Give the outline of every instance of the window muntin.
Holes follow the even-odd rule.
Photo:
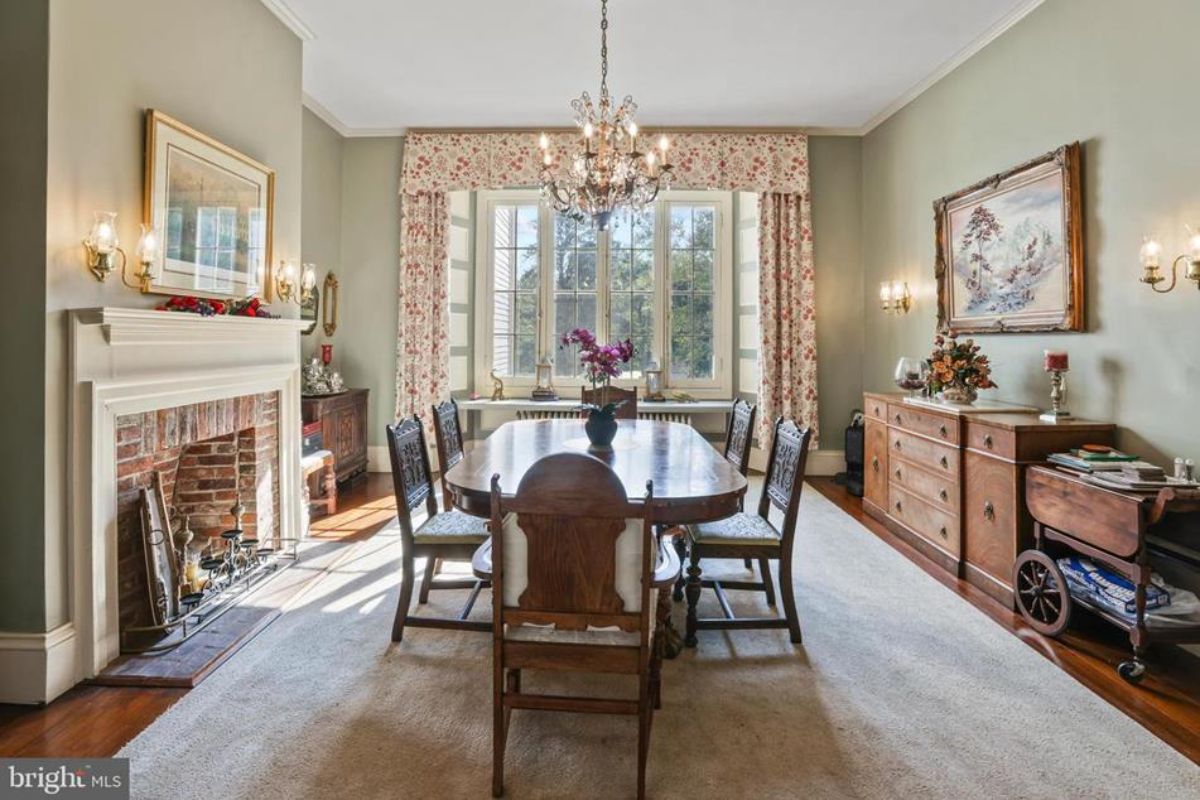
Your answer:
[[[608,340],[629,339],[634,343],[635,355],[630,367],[633,377],[641,376],[643,370],[654,358],[655,329],[658,321],[655,272],[655,208],[649,208],[639,212],[624,208],[612,217],[608,265]]]
[[[540,214],[536,203],[495,205],[492,211],[491,261],[493,278],[492,295],[492,368],[497,375],[506,377],[533,376],[538,358],[541,271],[540,262]]]
[[[554,225],[553,272],[553,293],[554,325],[552,331],[551,346],[556,348],[563,335],[576,328],[597,329],[598,315],[600,257],[597,236],[594,227],[560,215],[555,217]],[[556,377],[575,377],[581,374],[577,358],[578,352],[577,344],[558,350],[554,360]]]
[[[669,207],[668,261],[670,272],[670,333],[669,376],[672,381],[703,381],[713,379],[716,370],[714,314],[716,254],[714,228],[717,210],[709,204],[673,203]]]

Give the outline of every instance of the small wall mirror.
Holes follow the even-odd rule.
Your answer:
[[[321,304],[321,317],[325,336],[334,336],[337,326],[338,281],[333,272],[328,272],[324,280]]]
[[[307,301],[301,304],[300,311],[300,319],[311,322],[307,327],[302,330],[302,335],[311,335],[316,328],[318,321],[318,314],[321,303],[321,293],[314,289],[311,293]]]

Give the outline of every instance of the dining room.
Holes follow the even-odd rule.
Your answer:
[[[1200,798],[1200,434],[1186,421],[1200,366],[1192,340],[1200,258],[1191,59],[1200,10],[1194,0],[761,0],[460,0],[31,0],[0,4],[2,74],[0,240],[17,249],[4,319],[12,391],[0,394],[11,456],[0,470],[0,797],[255,798],[1059,798]]]

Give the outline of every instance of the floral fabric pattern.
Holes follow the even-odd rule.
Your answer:
[[[760,194],[759,259],[760,275],[759,292],[761,331],[759,358],[760,385],[759,394],[760,411],[758,438],[763,447],[768,446],[774,421],[779,415],[794,419],[798,425],[812,427],[814,447],[818,437],[817,346],[816,341],[814,267],[810,199],[806,191],[802,194],[766,193]]]
[[[428,408],[442,401],[449,391],[448,235],[450,218],[447,196],[441,192],[422,192],[403,196],[401,230],[401,257],[398,296],[396,419],[416,415],[426,420]]]

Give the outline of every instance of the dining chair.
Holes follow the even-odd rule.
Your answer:
[[[637,419],[638,415],[637,410],[638,402],[636,386],[629,389],[611,386],[606,388],[598,388],[594,390],[584,386],[581,391],[581,403],[586,404],[592,404],[599,405],[602,398],[606,397],[609,402],[625,401],[616,410],[615,415],[616,419]]]
[[[439,560],[470,560],[475,551],[488,537],[487,520],[452,509],[439,512],[430,467],[423,425],[418,417],[412,416],[386,428],[396,504],[402,543],[402,577],[399,600],[393,624],[392,641],[401,642],[406,626],[489,631],[492,623],[467,619],[483,585],[478,579],[433,582],[434,568]],[[465,606],[456,618],[413,616],[409,612],[414,584],[414,562],[416,558],[426,558],[426,565],[418,602],[426,603],[430,589],[472,589]],[[414,529],[412,512],[423,504],[427,515],[427,519]]]
[[[724,458],[737,469],[743,476],[747,475],[753,439],[753,433],[758,407],[742,399],[735,399],[733,403],[727,428],[723,453]]]
[[[491,480],[492,539],[490,556],[493,591],[493,796],[503,794],[505,747],[513,709],[632,715],[638,718],[637,797],[644,798],[646,766],[653,710],[659,705],[661,676],[657,623],[669,615],[669,591],[680,568],[673,547],[660,545],[654,534],[651,510],[652,484],[648,482],[644,500],[629,502],[621,480],[606,464],[590,454],[562,452],[542,457],[528,469],[511,498],[502,497],[498,474]],[[638,676],[637,699],[534,693],[522,690],[521,673],[526,668],[542,671],[606,673]]]
[[[687,526],[689,561],[685,591],[688,605],[685,644],[695,647],[697,630],[703,629],[788,628],[792,643],[802,642],[792,583],[792,557],[799,505],[812,433],[811,428],[800,429],[792,420],[777,419],[762,492],[756,513],[740,512],[723,520]],[[765,592],[769,605],[775,606],[775,595],[768,571],[763,569],[762,582],[702,579],[701,561],[705,558],[778,560],[779,580],[785,616],[738,618],[733,612],[724,589],[754,590]],[[699,618],[697,607],[703,588],[713,588],[723,613],[723,617]],[[782,526],[777,529],[769,519],[772,508],[783,512]]]
[[[443,509],[453,509],[453,497],[445,480],[445,474],[464,457],[463,437],[457,403],[453,398],[431,407],[434,421],[435,442],[438,455],[443,497]]]

